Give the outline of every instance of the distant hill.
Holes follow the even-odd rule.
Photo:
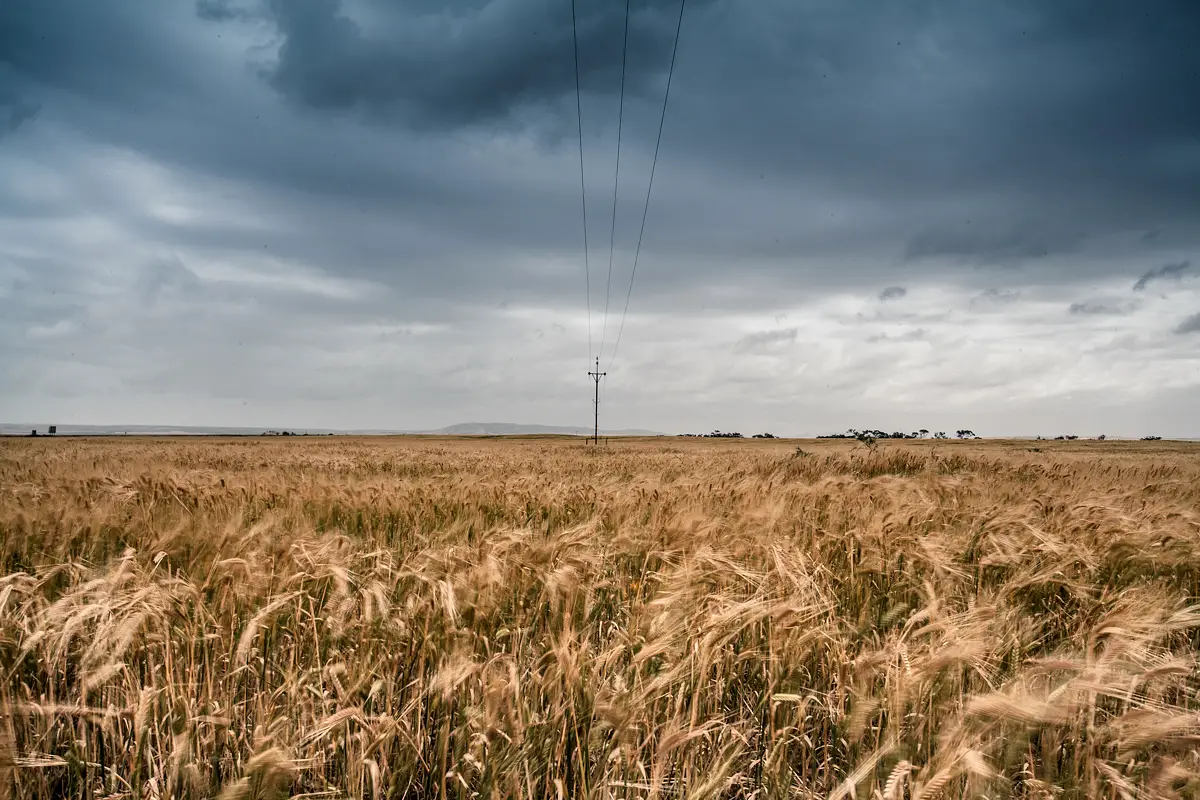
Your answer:
[[[583,436],[592,434],[594,430],[590,427],[553,426],[507,423],[478,423],[472,422],[452,425],[427,433],[442,435],[531,435],[542,434],[579,435]],[[609,436],[656,436],[661,434],[653,431],[637,429],[607,430],[602,429],[599,434]]]
[[[544,426],[507,423],[463,423],[435,430],[355,429],[330,429],[278,428],[270,429],[273,433],[288,430],[293,433],[353,435],[398,435],[409,434],[477,436],[482,435],[526,435],[549,434],[586,436],[592,433],[591,427]],[[58,425],[58,435],[112,436],[116,435],[165,436],[260,436],[269,429],[252,427],[181,426],[157,425],[71,425]],[[48,432],[48,424],[22,424],[0,423],[0,436],[27,435],[33,429],[44,435]],[[657,436],[657,432],[634,429],[620,430],[601,430],[601,436]]]
[[[123,435],[140,436],[259,436],[268,432],[281,432],[285,430],[295,433],[308,433],[312,435],[331,433],[343,434],[356,432],[321,429],[244,427],[148,425],[114,425],[58,424],[57,435],[70,436],[119,436]],[[40,435],[47,435],[49,423],[25,424],[0,423],[0,436],[27,435],[35,428]]]
[[[57,431],[59,435],[114,436],[118,435],[199,436],[211,436],[215,435],[234,436],[261,435],[266,430],[262,428],[240,427],[150,425],[100,425],[78,424],[58,424]],[[33,428],[43,435],[48,433],[49,423],[22,424],[0,423],[0,435],[28,435]]]

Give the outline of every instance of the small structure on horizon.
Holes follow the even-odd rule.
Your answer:
[[[48,431],[49,435],[55,435],[57,432],[57,426],[55,425],[50,425]]]

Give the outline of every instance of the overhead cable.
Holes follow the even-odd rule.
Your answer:
[[[615,360],[621,339],[636,276],[645,229],[654,177],[662,139],[669,96],[674,71],[686,1],[681,0],[663,103],[644,206],[627,296],[617,336],[610,361],[610,368]]]

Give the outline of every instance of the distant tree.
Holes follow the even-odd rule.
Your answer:
[[[873,450],[877,445],[877,441],[879,437],[875,436],[876,431],[860,431],[854,438],[869,449]]]
[[[934,439],[947,439],[948,437],[945,432],[938,432],[934,434]]]
[[[975,438],[975,434],[971,431],[967,429],[963,429],[956,431],[956,436],[960,439]]]
[[[1097,437],[1097,440],[1102,441],[1106,440],[1106,435],[1102,434]]]
[[[921,438],[925,437],[929,435],[929,431],[926,429],[922,429],[918,431],[918,432]]]
[[[1150,435],[1142,437],[1142,441],[1156,441],[1161,440],[1161,436]]]

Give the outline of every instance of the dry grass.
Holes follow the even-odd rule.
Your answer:
[[[1197,650],[1200,633],[1200,448],[1166,443],[959,444],[894,443],[870,453],[843,443],[784,443],[677,441],[623,442],[598,451],[565,441],[309,440],[43,440],[0,441],[0,797],[354,797],[695,798],[1194,797],[1200,782]]]

